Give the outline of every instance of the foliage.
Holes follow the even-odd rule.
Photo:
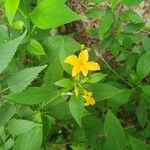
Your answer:
[[[90,0],[86,1],[58,0],[0,0],[0,150],[48,150],[50,149],[55,150],[59,149],[74,150],[150,150],[150,122],[149,120],[150,110],[150,27],[138,13],[134,11],[134,7],[145,2],[141,0]]]

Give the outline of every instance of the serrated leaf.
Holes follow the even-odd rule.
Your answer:
[[[8,103],[5,104],[0,107],[0,128],[2,126],[7,122],[8,122],[11,117],[15,114],[16,110],[15,106],[12,105]]]
[[[23,91],[19,93],[13,94],[6,96],[4,97],[10,100],[18,103],[30,105],[39,104],[43,102],[44,102],[48,101],[51,95],[51,90],[50,92],[47,88],[39,87],[30,87],[28,88]]]
[[[149,145],[145,143],[140,140],[130,136],[129,138],[132,149],[133,150],[150,150],[150,146]]]
[[[28,132],[24,134],[19,135],[16,139],[12,149],[15,150],[40,150],[42,142],[42,127],[38,127],[38,126],[34,128]]]
[[[149,62],[150,58],[150,53],[148,52],[147,52],[141,56],[138,61],[137,66],[137,74],[139,78],[139,80],[141,80],[147,76],[149,75],[150,71],[150,60]]]
[[[47,65],[42,65],[44,66],[33,67],[25,69],[17,73],[13,76],[8,79],[7,83],[11,91],[11,92],[16,93],[20,92],[30,85],[31,83],[43,69],[45,69]]]
[[[15,15],[19,5],[20,0],[4,0],[5,6],[6,15],[8,19],[10,25],[12,26],[13,19]]]
[[[19,37],[10,41],[4,42],[6,43],[1,43],[0,46],[0,73],[7,67],[9,62],[10,62],[14,55],[18,47],[21,43],[26,34],[26,32]]]
[[[84,106],[84,101],[82,97],[79,96],[75,97],[77,96],[72,96],[69,101],[69,108],[71,113],[75,120],[79,125],[81,128],[81,120],[83,116]]]
[[[17,135],[26,133],[33,129],[36,125],[35,123],[27,120],[21,120],[15,119],[11,119],[8,124],[8,129],[11,134]]]
[[[125,134],[120,122],[119,121],[115,115],[109,110],[106,115],[104,125],[104,132],[106,136],[106,141],[104,145],[104,150],[124,150],[128,149],[126,148],[127,144],[126,146],[126,141]]]
[[[55,84],[55,85],[66,88],[71,87],[73,85],[73,81],[69,79],[64,79],[57,81]]]
[[[96,73],[89,75],[88,79],[89,78],[87,81],[89,83],[96,83],[100,81],[106,77],[108,75],[100,73],[99,73]]]
[[[41,2],[40,2],[35,9],[31,12],[30,17],[33,23],[38,27],[42,29],[55,28],[64,24],[66,24],[76,20],[80,19],[80,16],[76,13],[71,10],[67,5],[65,5],[64,1],[56,0],[45,0]]]
[[[29,52],[35,55],[45,55],[45,54],[44,50],[42,46],[37,40],[33,39],[32,38],[30,42],[27,46],[27,48],[28,52]]]

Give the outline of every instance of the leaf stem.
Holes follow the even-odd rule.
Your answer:
[[[42,105],[42,108],[46,106],[52,101],[59,98],[61,96],[66,92],[68,92],[72,89],[73,85],[68,88],[59,93],[47,102],[46,103]]]
[[[96,54],[98,58],[104,62],[107,67],[108,68],[116,75],[126,84],[130,87],[133,88],[135,87],[130,83],[127,81],[123,79],[125,78],[123,78],[112,68],[111,67],[105,60],[100,52],[96,51]]]

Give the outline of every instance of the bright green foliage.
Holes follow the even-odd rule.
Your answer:
[[[148,114],[147,113],[145,101],[142,99],[141,99],[138,106],[137,111],[137,116],[140,124],[143,126],[146,124],[148,118]]]
[[[88,80],[87,81],[87,82],[92,83],[96,83],[100,81],[106,77],[108,75],[100,73],[99,73],[95,73],[91,75],[90,75]]]
[[[61,25],[72,22],[73,21],[80,19],[80,16],[74,12],[65,5],[63,1],[58,0],[54,0],[48,1],[50,0],[45,0],[41,2],[40,2],[36,8],[33,11],[30,15],[30,17],[33,23],[38,27],[42,29],[55,28]],[[44,19],[43,17],[44,15]],[[54,7],[51,7],[52,6]],[[53,15],[54,14],[56,15]]]
[[[129,6],[136,5],[140,3],[141,2],[143,1],[141,0],[123,0],[124,4],[125,4]]]
[[[150,64],[150,60],[149,62],[150,58],[150,53],[148,52],[147,52],[141,56],[137,64],[137,74],[140,80],[141,80],[147,76],[149,75],[150,71],[150,66],[149,68]]]
[[[1,63],[0,68],[0,73],[7,67],[9,62],[10,62],[14,55],[17,50],[18,47],[22,41],[26,34],[26,31],[23,35],[17,38],[7,42],[3,43],[0,44],[0,55],[1,53],[0,58],[0,65]]]
[[[32,105],[41,103],[49,100],[51,95],[50,91],[48,89],[41,87],[30,87],[25,90],[21,92],[14,94],[6,96],[6,98],[15,102],[25,104]]]
[[[81,120],[83,116],[84,107],[83,98],[81,97],[72,96],[69,102],[69,108],[71,113],[76,121],[79,125],[81,128],[82,124],[81,126]]]
[[[99,31],[100,38],[101,37],[103,37],[105,33],[109,30],[113,22],[113,18],[114,18],[113,14],[109,12],[109,13],[106,14],[103,18],[100,24]]]
[[[42,46],[37,40],[33,39],[31,39],[31,40],[28,46],[27,45],[27,50],[31,53],[35,55],[45,55],[45,54],[44,50]]]
[[[14,1],[10,0],[4,0],[6,13],[8,20],[10,25],[12,26],[13,19],[15,15],[19,5],[20,0],[12,0]]]
[[[10,89],[13,93],[16,93],[20,92],[25,89],[25,88],[31,84],[31,83],[37,76],[46,66],[47,65],[43,65],[43,66],[28,68],[21,71],[15,74],[10,78],[9,78],[7,82]]]
[[[149,34],[150,30],[149,17],[149,6],[148,1],[140,0],[0,0],[0,150],[95,150],[150,150],[150,123],[149,119],[150,113],[150,39]]]
[[[42,141],[42,127],[37,126],[37,127],[34,128],[28,132],[23,134],[18,135],[16,140],[15,141],[13,148],[13,150],[40,150],[40,148]]]
[[[139,140],[133,137],[129,137],[131,145],[133,150],[149,150],[150,148],[150,146]]]
[[[70,87],[74,84],[73,83],[70,79],[64,79],[57,81],[55,84],[55,85],[66,88]]]
[[[8,103],[5,104],[0,107],[0,119],[1,117],[0,122],[0,128],[2,126],[7,122],[8,122],[11,117],[15,114],[16,110],[14,106]]]
[[[15,135],[25,134],[26,133],[33,129],[36,125],[35,123],[30,121],[24,120],[11,119],[8,125],[8,128],[10,132],[11,133]]]

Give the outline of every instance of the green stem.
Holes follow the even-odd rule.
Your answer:
[[[105,60],[102,55],[102,54],[97,51],[96,52],[99,59],[100,59],[106,64],[107,68],[108,68],[116,75],[125,83],[130,87],[133,88],[135,87],[130,83],[127,81],[123,79],[125,78],[123,78],[112,68],[111,67]]]
[[[29,18],[18,8],[18,10],[25,19]]]
[[[55,96],[47,102],[46,103],[42,105],[42,108],[46,106],[51,102],[56,99],[58,99],[61,95],[62,97],[63,93],[68,92],[72,89],[73,85],[68,88],[64,90]]]

